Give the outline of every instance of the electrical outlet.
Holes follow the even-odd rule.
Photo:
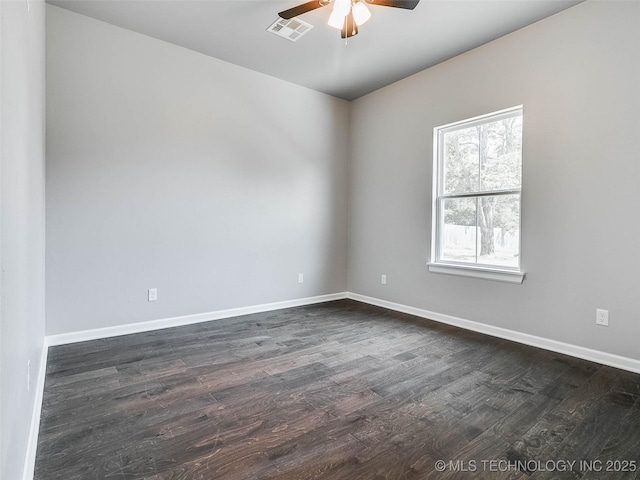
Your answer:
[[[298,276],[298,283],[302,284],[304,281],[304,277],[302,273],[299,273]]]
[[[382,274],[381,277],[381,283],[382,285],[386,285],[387,283],[387,276],[384,274]]]
[[[27,364],[27,389],[30,390],[31,378],[30,370],[31,366],[31,362],[29,358]]]
[[[609,324],[609,311],[607,310],[601,309],[597,309],[596,312],[596,324],[604,326],[608,326]]]
[[[148,300],[149,302],[156,301],[158,297],[157,288],[152,288],[148,290]]]

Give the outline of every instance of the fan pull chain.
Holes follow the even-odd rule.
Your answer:
[[[345,48],[347,47],[348,43],[348,39],[349,37],[347,29],[348,27],[348,23],[347,19],[348,15],[345,15],[344,20],[344,31],[346,32],[345,41]]]

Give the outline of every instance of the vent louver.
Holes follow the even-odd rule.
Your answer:
[[[279,36],[287,39],[291,41],[296,41],[313,28],[313,26],[297,18],[287,19],[278,18],[267,30]]]

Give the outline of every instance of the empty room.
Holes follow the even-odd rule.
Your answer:
[[[416,479],[640,479],[640,55],[640,0],[0,0],[0,304],[0,476],[1,480]]]

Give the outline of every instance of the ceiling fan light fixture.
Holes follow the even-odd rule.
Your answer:
[[[341,15],[343,19],[347,15],[351,9],[351,0],[334,0],[334,4],[332,14]]]
[[[344,25],[344,15],[340,15],[340,14],[333,11],[329,17],[329,21],[326,23],[331,27],[339,29],[337,30],[341,30]]]
[[[416,7],[420,0],[310,0],[301,4],[280,12],[278,14],[281,19],[290,20],[308,12],[333,4],[332,12],[327,23],[330,26],[341,30],[341,38],[348,38],[358,33],[358,27],[362,25],[370,19],[371,13],[364,2],[381,6],[412,10]],[[277,25],[273,28],[282,28]]]
[[[331,14],[328,21],[328,25],[332,27],[340,30],[343,28],[345,20],[345,15],[343,15],[339,12],[338,12],[334,9]]]
[[[364,3],[362,1],[358,1],[353,5],[352,10],[353,15],[356,25],[360,26],[370,19],[371,13]]]

